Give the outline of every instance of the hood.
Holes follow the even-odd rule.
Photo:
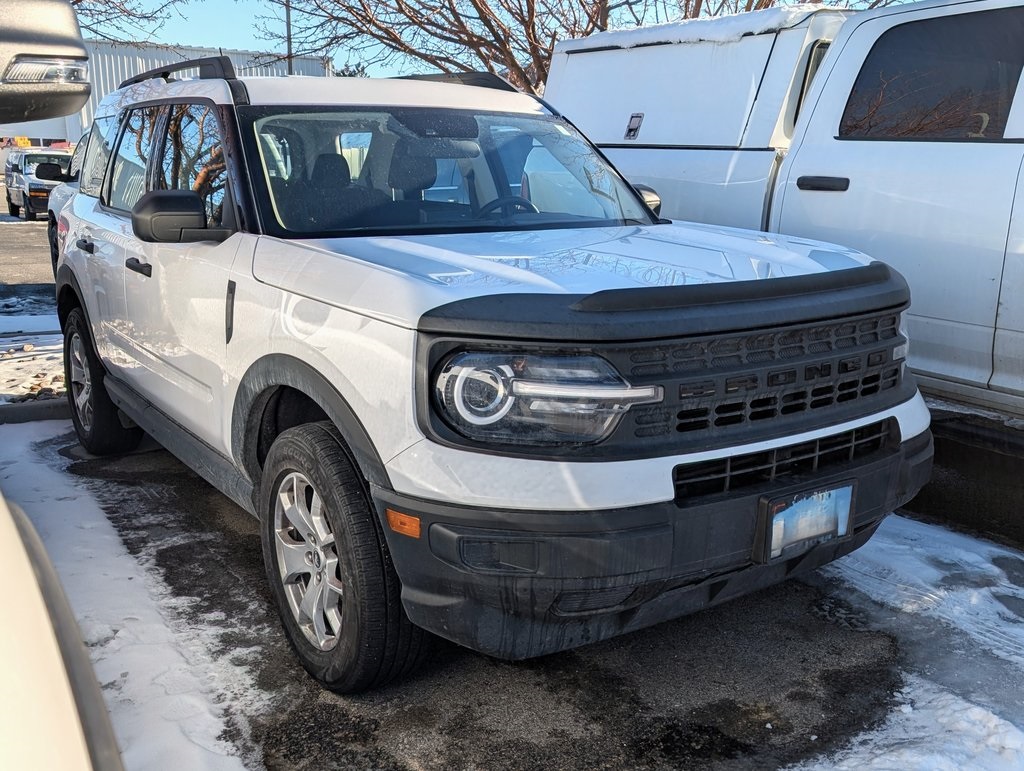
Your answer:
[[[871,261],[856,251],[803,239],[714,226],[676,223],[653,226],[327,239],[297,242],[261,237],[254,261],[255,278],[294,293],[412,328],[423,313],[449,302],[488,295],[516,293],[586,295],[601,291],[773,279],[855,268]]]

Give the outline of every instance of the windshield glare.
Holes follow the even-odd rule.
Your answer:
[[[250,138],[254,139],[261,167],[254,176],[265,179],[265,194],[282,235],[302,236],[382,232],[446,232],[651,224],[650,216],[633,191],[573,128],[557,118],[425,108],[327,110],[301,107],[284,113],[253,110]]]

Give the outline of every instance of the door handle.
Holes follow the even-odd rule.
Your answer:
[[[821,176],[800,176],[797,181],[797,186],[800,190],[841,192],[848,190],[850,182],[849,178],[843,177]]]
[[[147,277],[151,277],[152,273],[152,268],[151,264],[140,262],[136,257],[131,257],[126,260],[125,265],[128,269],[141,274]]]
[[[83,251],[91,254],[95,253],[95,243],[87,238],[83,238],[76,241],[77,248]]]

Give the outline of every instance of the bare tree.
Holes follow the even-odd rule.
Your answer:
[[[778,0],[267,0],[273,5],[290,8],[294,54],[332,55],[341,51],[365,65],[410,61],[428,69],[454,72],[484,69],[507,76],[517,86],[537,91],[546,79],[553,46],[558,40],[585,36],[612,27],[626,27],[764,9],[778,4]],[[279,19],[262,18],[261,32],[269,39],[282,42],[286,36]],[[894,0],[832,0],[843,5],[873,6],[886,4]]]
[[[176,6],[182,5],[189,0],[70,0],[77,14],[84,36],[117,42],[138,42],[150,39],[155,31],[159,29],[169,12]]]

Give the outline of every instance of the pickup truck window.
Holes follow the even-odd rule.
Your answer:
[[[1002,139],[1024,59],[1024,8],[1017,7],[932,18],[898,25],[883,34],[873,46],[854,85],[840,125],[839,138],[854,139],[987,141]]]

